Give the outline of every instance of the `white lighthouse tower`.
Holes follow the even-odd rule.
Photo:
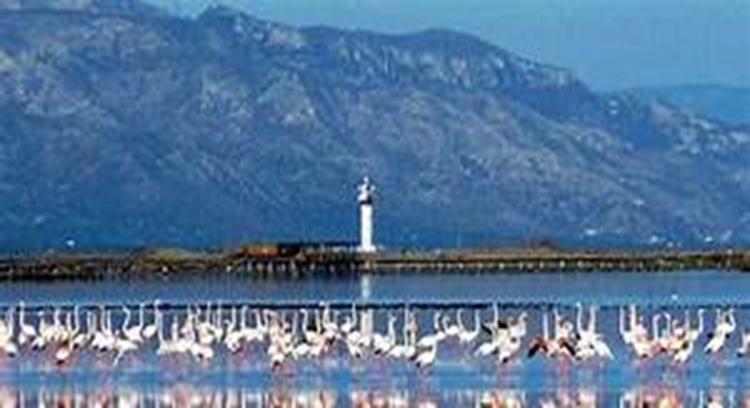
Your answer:
[[[373,242],[374,227],[373,222],[373,206],[375,187],[370,181],[369,177],[366,176],[358,188],[359,192],[358,197],[360,212],[360,244],[359,248],[360,252],[375,252],[376,249]]]

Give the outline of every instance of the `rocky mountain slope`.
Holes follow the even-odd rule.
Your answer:
[[[297,239],[356,239],[357,221],[355,186],[365,173],[378,183],[377,239],[388,245],[470,245],[552,238],[581,244],[677,242],[692,245],[710,242],[749,243],[750,235],[750,133],[659,104],[644,103],[627,96],[597,94],[566,70],[529,61],[473,37],[454,32],[434,30],[399,36],[321,27],[298,28],[261,20],[228,8],[211,8],[195,19],[176,18],[133,0],[0,0],[0,249],[61,247],[69,238],[86,247],[115,247],[157,244],[224,245],[246,240]]]

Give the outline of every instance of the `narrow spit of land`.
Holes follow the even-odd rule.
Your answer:
[[[351,276],[361,273],[447,273],[464,272],[479,273],[590,272],[631,271],[635,272],[716,269],[750,272],[750,250],[677,251],[573,250],[526,248],[473,249],[468,250],[386,251],[375,253],[358,253],[349,246],[294,244],[252,244],[230,249],[204,252],[175,249],[154,249],[114,253],[47,253],[32,255],[7,255],[0,258],[0,281],[39,280],[85,280],[149,278],[166,278],[184,276],[245,276],[250,278],[293,279],[311,276],[332,278]]]

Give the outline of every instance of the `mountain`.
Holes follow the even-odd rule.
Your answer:
[[[376,240],[387,245],[487,245],[548,239],[584,245],[625,244],[740,244],[750,242],[750,132],[656,102],[644,102],[627,94],[597,94],[567,70],[531,61],[465,34],[440,29],[399,36],[324,27],[296,27],[265,21],[226,7],[212,7],[194,19],[174,17],[133,0],[0,2],[0,158],[0,248],[5,250],[58,248],[73,239],[79,246],[102,248],[163,244],[210,247],[259,240],[357,239],[356,185],[364,174],[370,175],[377,185]]]
[[[637,96],[647,100],[655,100],[670,104],[682,109],[694,111],[702,115],[720,120],[730,124],[741,125],[750,125],[750,87],[703,84],[696,85],[682,85],[659,87],[636,88],[630,91]]]
[[[126,13],[143,14],[154,13],[161,14],[161,9],[142,2],[138,0],[0,0],[0,11],[33,12],[56,11],[84,12],[95,13]]]

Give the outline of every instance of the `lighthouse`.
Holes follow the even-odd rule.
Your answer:
[[[373,222],[373,204],[375,187],[370,181],[369,177],[365,177],[358,188],[359,191],[358,198],[360,213],[360,241],[359,252],[375,252],[376,249],[373,242],[374,227]]]

